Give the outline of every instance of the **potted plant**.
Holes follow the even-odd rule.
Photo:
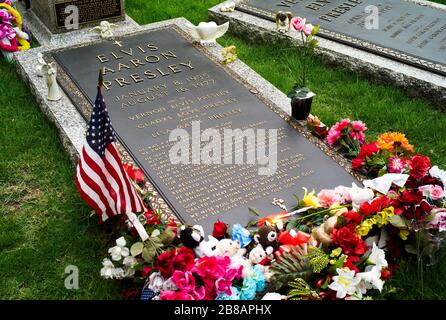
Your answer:
[[[301,59],[302,73],[292,90],[287,97],[291,98],[292,117],[298,120],[305,120],[309,116],[314,95],[316,94],[307,87],[307,78],[309,70],[310,61],[315,48],[317,47],[318,42],[313,36],[319,31],[319,25],[315,26],[306,23],[306,18],[296,17],[291,20],[292,29],[301,34],[302,44],[300,48],[301,53],[300,57]]]

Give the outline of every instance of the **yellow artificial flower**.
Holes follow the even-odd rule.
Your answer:
[[[330,207],[332,208],[336,208],[330,211],[330,213],[334,216],[341,216],[343,214],[348,212],[349,211],[347,207],[345,207],[339,208],[340,204],[341,203],[335,203]]]
[[[356,233],[360,236],[362,237],[367,236],[371,229],[371,228],[362,224],[356,227]]]
[[[330,257],[334,258],[339,256],[342,252],[342,248],[339,247],[333,250],[332,251],[330,255]]]
[[[315,192],[314,188],[312,192],[308,194],[308,189],[306,188],[302,188],[305,190],[305,194],[303,200],[304,203],[306,207],[311,207],[316,209],[321,205],[319,205],[317,197],[315,196]]]
[[[373,227],[373,226],[376,222],[377,221],[373,218],[369,219],[367,219],[362,222],[361,224],[356,227],[356,233],[361,236],[363,237],[367,235]]]
[[[389,218],[394,215],[394,209],[393,207],[389,207],[380,212],[379,212],[376,214],[377,224],[380,228],[389,223]]]
[[[410,233],[409,230],[405,229],[400,229],[399,236],[401,239],[405,241]]]

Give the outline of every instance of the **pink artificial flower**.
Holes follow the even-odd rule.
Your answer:
[[[291,20],[291,24],[294,30],[300,32],[302,32],[306,22],[306,18],[296,17]]]
[[[228,280],[229,279],[219,278],[221,279],[217,279],[215,283],[216,291],[217,294],[224,293],[228,295],[231,295],[232,293],[231,291],[232,281]]]
[[[302,30],[305,35],[308,36],[311,34],[314,28],[315,27],[311,24],[304,24],[306,25],[302,28],[304,29]]]
[[[433,200],[439,200],[444,198],[445,197],[445,193],[442,187],[441,187],[437,185],[427,185],[419,187],[419,190],[422,191],[424,196],[427,197],[431,198]]]
[[[341,136],[341,132],[336,130],[334,130],[332,129],[334,128],[330,129],[326,138],[326,141],[330,146],[334,146],[340,138]]]
[[[407,162],[403,159],[402,159],[397,156],[391,158],[390,157],[388,166],[390,174],[391,173],[402,173],[406,167],[407,166]]]
[[[346,204],[344,203],[349,203],[353,200],[351,200],[350,192],[350,188],[343,186],[339,186],[334,189],[334,191],[340,196],[341,200],[341,203]]]
[[[179,290],[186,292],[191,292],[195,290],[195,279],[192,273],[193,272],[188,271],[186,272],[175,270],[172,277],[172,280]]]
[[[357,132],[366,131],[367,129],[366,125],[361,121],[357,120],[359,121],[353,121],[351,122],[352,128],[352,130]]]
[[[190,294],[185,292],[179,291],[165,291],[160,293],[160,300],[194,300],[193,296]]]
[[[319,204],[323,207],[326,208],[330,208],[333,204],[338,203],[342,201],[341,197],[333,190],[325,189],[319,192],[317,196]]]
[[[436,215],[434,216],[433,220],[429,223],[429,227],[431,228],[438,229],[440,233],[441,232],[446,231],[446,209],[442,208],[438,208],[433,210],[430,212]]]
[[[359,141],[362,146],[365,142],[365,134],[361,131],[357,132],[355,131],[351,131],[350,134],[349,134],[352,139],[355,139]]]

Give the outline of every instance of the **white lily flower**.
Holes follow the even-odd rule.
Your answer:
[[[126,257],[130,255],[130,251],[126,246],[126,242],[124,238],[125,237],[122,237],[116,240],[116,246],[109,249],[108,252],[109,252],[111,256],[113,261],[117,261],[121,260],[122,257]]]
[[[383,288],[384,284],[384,282],[381,278],[381,272],[379,267],[378,266],[374,266],[371,270],[366,272],[360,273],[358,274],[358,278],[362,281],[364,281],[366,289],[371,289],[373,288],[378,290],[381,292]]]
[[[361,278],[355,276],[355,271],[349,270],[347,267],[347,271],[339,268],[336,269],[338,276],[333,276],[333,281],[328,287],[336,292],[336,298],[340,299],[344,299],[348,295],[354,295],[357,290],[357,286],[361,280]]]
[[[376,265],[380,271],[384,268],[388,268],[388,263],[385,257],[385,252],[376,245],[376,243],[373,243],[373,245],[371,253],[367,261],[368,263]]]
[[[107,258],[104,258],[102,264],[103,264],[103,268],[100,271],[101,278],[102,277],[106,279],[111,279],[113,278],[113,274],[114,266],[111,260]]]

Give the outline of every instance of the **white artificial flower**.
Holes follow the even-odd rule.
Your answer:
[[[373,199],[374,197],[374,191],[368,188],[360,188],[354,183],[353,182],[352,187],[349,191],[349,194],[351,198],[353,207],[356,210],[358,210],[361,204],[362,204]]]
[[[134,269],[130,267],[124,267],[124,278],[130,278],[134,276],[135,274],[135,269]]]
[[[125,273],[123,269],[121,268],[116,268],[114,269],[113,270],[113,278],[116,279],[121,279],[125,278]]]
[[[379,271],[380,271],[384,268],[388,268],[388,263],[385,257],[385,252],[376,245],[376,243],[373,243],[373,245],[371,253],[367,261],[368,263],[373,264],[377,266]]]
[[[153,231],[151,235],[152,238],[160,236],[161,232],[157,229],[153,230]]]
[[[130,268],[134,268],[134,266],[138,263],[136,259],[132,256],[128,256],[126,257],[125,257],[123,261],[123,265],[128,267]]]
[[[124,237],[121,237],[116,240],[116,245],[120,247],[125,247],[126,245],[126,241]]]
[[[165,281],[164,282],[162,286],[162,290],[165,291],[174,291],[178,290],[178,288],[173,281],[172,278],[170,278]]]
[[[108,251],[110,254],[112,258],[112,260],[117,261],[121,260],[122,257],[126,257],[129,256],[130,252],[128,248],[126,246],[126,242],[124,238],[125,237],[122,237],[116,240],[116,246],[109,249]]]
[[[374,266],[370,271],[359,273],[358,276],[359,279],[364,282],[366,290],[367,289],[371,289],[373,288],[378,290],[381,292],[383,288],[384,284],[384,282],[381,278],[381,272],[379,267],[378,266]]]
[[[282,295],[278,293],[272,292],[268,292],[270,293],[266,293],[261,300],[267,300],[271,301],[278,300],[287,300],[287,296]]]
[[[103,268],[100,271],[101,278],[102,277],[106,279],[111,279],[113,278],[113,274],[114,266],[111,260],[107,258],[104,258],[102,264],[103,264]]]
[[[155,293],[159,293],[163,288],[163,285],[165,281],[161,274],[162,273],[157,272],[150,274],[148,288],[155,292]]]
[[[338,276],[333,276],[333,281],[328,287],[336,292],[336,297],[339,299],[343,299],[348,295],[354,295],[357,289],[357,286],[361,280],[361,278],[355,276],[355,271],[349,270],[348,268],[345,270],[339,268],[336,269]]]

